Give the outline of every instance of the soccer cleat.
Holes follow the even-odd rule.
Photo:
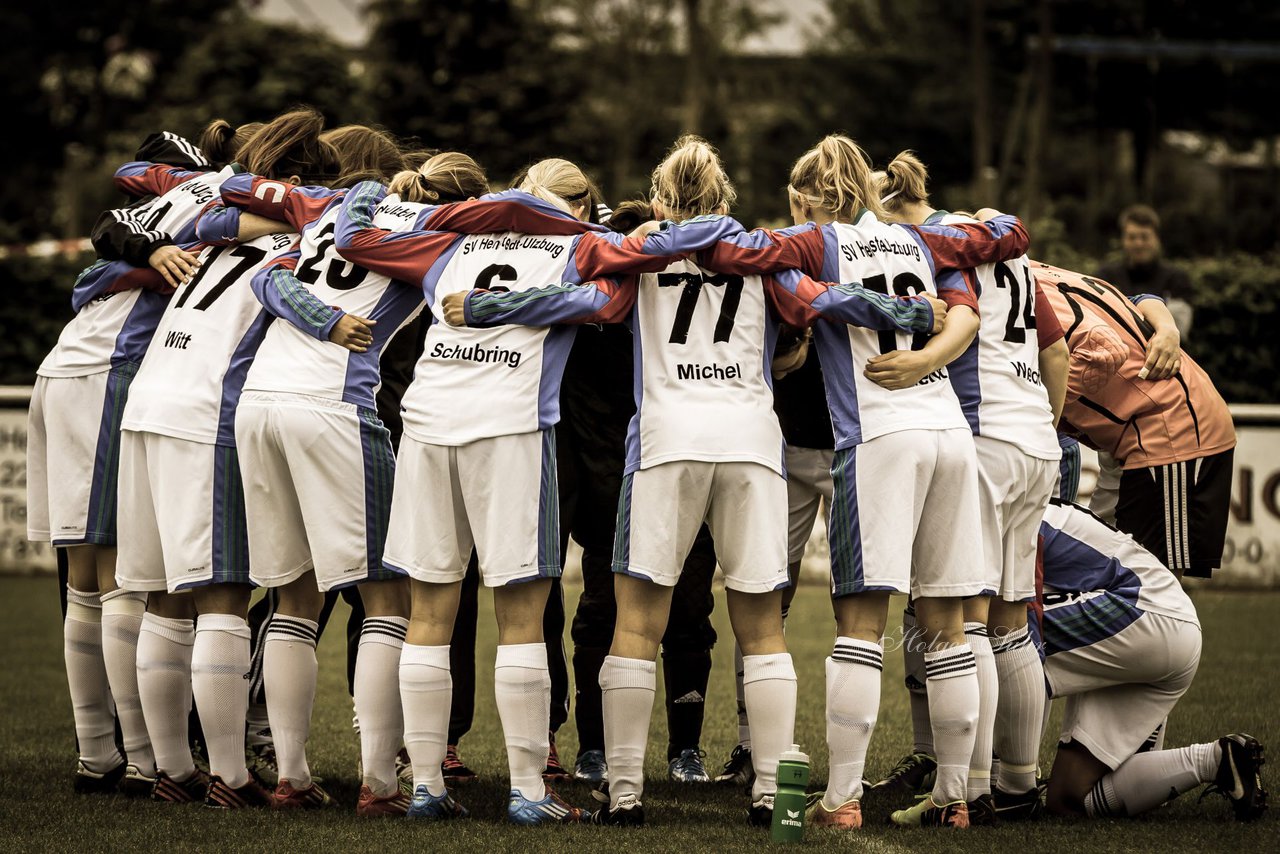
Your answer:
[[[821,792],[809,806],[806,813],[806,821],[809,825],[819,827],[828,827],[846,830],[858,829],[862,827],[862,816],[860,800],[854,799],[846,801],[834,810],[828,810],[823,803]]]
[[[525,826],[544,824],[569,824],[582,822],[584,818],[584,811],[569,805],[560,798],[550,787],[546,787],[546,795],[540,800],[535,801],[527,799],[519,790],[511,789],[508,802],[508,818],[512,823]]]
[[[738,744],[732,751],[729,759],[724,765],[721,772],[715,777],[714,783],[730,785],[749,786],[753,784],[755,777],[751,749]]]
[[[927,796],[910,808],[894,811],[890,818],[891,823],[899,826],[924,827],[948,827],[960,829],[969,827],[969,817],[968,806],[965,801],[956,801],[941,805],[936,805],[931,796]]]
[[[156,783],[156,777],[144,775],[135,764],[129,763],[126,768],[124,774],[119,783],[119,791],[127,797],[150,797]]]
[[[702,760],[706,753],[696,748],[682,750],[679,755],[669,761],[668,776],[671,781],[682,783],[710,783],[711,779]]]
[[[996,826],[998,823],[996,806],[992,794],[982,794],[977,798],[968,802],[967,807],[970,827],[975,827],[979,826],[990,827]]]
[[[309,787],[300,790],[295,788],[289,780],[281,779],[271,797],[271,807],[276,810],[319,809],[335,805],[334,799],[317,784],[313,782]]]
[[[618,806],[611,808],[607,804],[589,815],[589,823],[596,825],[604,825],[626,827],[633,827],[644,826],[644,808],[635,795],[624,795],[619,798]]]
[[[204,802],[205,807],[217,809],[240,809],[272,806],[273,797],[252,775],[247,783],[237,788],[232,788],[217,776],[210,776],[208,789]]]
[[[79,794],[105,794],[117,792],[121,783],[127,772],[126,762],[122,761],[110,770],[100,773],[90,770],[82,760],[78,760],[73,783],[73,790]]]
[[[395,759],[395,767],[400,790],[405,794],[406,800],[413,795],[413,777],[411,761],[406,748],[402,747],[398,752]]]
[[[890,795],[894,796],[926,792],[932,787],[936,774],[937,763],[935,757],[918,752],[909,755],[900,760],[885,778],[872,784],[868,789],[879,795]]]
[[[574,779],[596,785],[606,782],[608,778],[607,764],[603,750],[588,750],[581,753],[576,760],[573,775]]]
[[[473,782],[477,779],[476,773],[463,763],[458,754],[458,748],[456,744],[447,745],[446,755],[441,766],[445,784],[463,785]]]
[[[151,795],[152,801],[171,803],[202,803],[206,798],[209,786],[209,776],[204,772],[197,768],[188,779],[180,782],[173,779],[163,772],[157,772]]]
[[[1040,788],[1034,788],[1022,794],[1007,793],[993,785],[992,794],[997,819],[1001,821],[1025,821],[1039,818],[1044,811]]]
[[[1262,785],[1260,769],[1265,762],[1263,745],[1253,736],[1242,733],[1234,733],[1218,739],[1222,754],[1216,779],[1204,790],[1201,797],[1214,792],[1221,794],[1230,801],[1237,820],[1245,822],[1256,820],[1266,811],[1267,792]]]
[[[542,775],[545,782],[567,782],[573,779],[572,775],[564,768],[558,757],[554,734],[549,736],[549,751],[545,769]]]
[[[246,765],[252,776],[267,785],[276,785],[279,781],[279,774],[275,751],[272,742],[263,742],[247,746],[245,750]]]
[[[771,795],[764,795],[749,807],[747,817],[748,824],[755,827],[768,828],[772,826],[775,797]]]
[[[366,785],[362,785],[360,790],[356,807],[356,814],[360,817],[405,816],[411,804],[411,797],[400,788],[385,796],[374,795],[372,789]]]
[[[421,784],[416,787],[412,800],[405,814],[409,819],[432,820],[444,820],[464,818],[469,815],[468,810],[455,800],[447,789],[443,794],[436,796],[429,793],[426,784]]]

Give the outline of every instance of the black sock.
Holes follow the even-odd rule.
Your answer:
[[[683,749],[695,749],[699,746],[703,724],[706,694],[711,666],[710,649],[693,652],[663,652],[664,682],[669,733],[668,760],[678,757]]]
[[[573,660],[575,691],[574,714],[579,740],[578,756],[589,750],[604,750],[603,716],[601,691],[599,685],[599,673],[604,660],[609,653],[608,647],[592,647],[579,645],[574,647]]]

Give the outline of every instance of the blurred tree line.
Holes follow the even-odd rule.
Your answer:
[[[262,120],[301,102],[319,107],[331,123],[376,123],[428,147],[461,149],[477,157],[497,185],[539,156],[565,156],[589,169],[613,201],[648,192],[648,172],[679,132],[696,130],[719,146],[740,193],[737,215],[748,225],[785,222],[787,174],[794,159],[826,132],[849,132],[880,166],[906,147],[930,165],[935,204],[955,210],[991,204],[1023,214],[1033,226],[1033,253],[1048,260],[1086,265],[1113,249],[1116,212],[1127,203],[1147,200],[1163,213],[1166,251],[1173,257],[1221,256],[1203,276],[1206,308],[1223,302],[1222,282],[1246,305],[1268,305],[1272,265],[1228,254],[1273,252],[1280,220],[1280,113],[1264,107],[1280,96],[1280,4],[1243,0],[1229,10],[1209,0],[966,0],[827,0],[829,22],[798,45],[772,46],[767,36],[783,4],[728,0],[366,0],[371,29],[367,44],[352,49],[313,29],[265,23],[240,4],[201,0],[81,0],[11,14],[8,49],[0,59],[12,132],[4,137],[11,178],[0,189],[0,245],[85,234],[100,210],[119,204],[109,176],[146,134],[162,128],[192,136],[211,118]],[[65,319],[68,278],[38,281],[61,262],[0,262],[0,284],[38,288],[39,321],[55,333]],[[5,382],[25,382],[54,337],[7,313],[4,322]],[[1280,399],[1272,370],[1231,399]]]

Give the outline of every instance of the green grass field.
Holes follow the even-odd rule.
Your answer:
[[[516,829],[503,823],[506,764],[492,693],[491,666],[495,642],[489,598],[483,597],[477,721],[461,750],[481,779],[458,794],[474,815],[469,821],[434,826],[394,820],[362,821],[354,817],[358,741],[351,728],[351,704],[344,685],[341,631],[329,631],[320,644],[321,677],[310,746],[311,764],[343,806],[321,814],[225,813],[106,797],[78,797],[70,792],[74,761],[72,720],[63,667],[56,586],[51,579],[0,578],[0,638],[9,654],[0,675],[0,850],[7,851],[440,851],[716,851],[770,846],[766,834],[745,826],[745,795],[718,787],[680,787],[664,782],[665,728],[660,699],[655,710],[645,800],[650,824],[635,832],[589,827]],[[808,830],[807,848],[868,851],[1070,851],[1075,852],[1280,851],[1280,809],[1249,826],[1234,823],[1227,802],[1216,796],[1199,803],[1192,792],[1164,808],[1137,820],[1066,823],[1055,820],[962,832],[901,830],[883,825],[885,810],[868,805],[868,827],[856,836]],[[1248,730],[1275,749],[1280,743],[1275,675],[1280,668],[1280,652],[1270,631],[1280,617],[1280,595],[1203,592],[1195,596],[1207,639],[1197,681],[1172,717],[1168,747],[1209,740],[1231,730]],[[788,636],[801,683],[796,738],[812,754],[814,781],[825,779],[823,659],[829,652],[834,627],[823,591],[810,584],[792,607]],[[715,615],[722,640],[716,651],[704,741],[708,764],[718,768],[736,739],[729,630],[722,606]],[[868,774],[881,774],[908,748],[910,725],[899,654],[889,655],[879,724],[868,761]],[[576,753],[576,737],[571,722],[559,735],[561,754],[568,762]],[[587,788],[573,783],[561,791],[575,805],[590,804]],[[571,614],[578,590],[567,589]],[[1050,762],[1052,739],[1047,739],[1043,759]]]

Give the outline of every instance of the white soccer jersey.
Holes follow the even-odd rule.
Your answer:
[[[121,340],[122,334],[128,335],[129,318],[153,320],[158,307],[154,297],[142,297],[139,289],[113,294],[105,294],[86,303],[63,330],[56,345],[43,361],[37,372],[39,376],[58,377],[82,376],[105,371],[120,361],[123,354],[138,349]],[[138,207],[112,211],[117,218],[139,231],[162,233],[177,241],[188,232],[196,217],[206,204],[216,198],[218,188],[224,180],[235,173],[231,166],[221,171],[201,174]]]
[[[234,445],[234,410],[249,363],[265,329],[266,314],[250,288],[250,279],[267,263],[296,245],[297,235],[274,233],[246,243],[205,249],[197,274],[173,295],[130,390],[122,428],[150,432],[203,443]]]
[[[857,424],[860,432],[854,443],[906,429],[935,429],[968,428],[945,367],[928,375],[911,388],[888,391],[863,375],[868,359],[896,350],[922,349],[928,336],[897,331],[877,331],[823,320],[819,328],[819,350],[823,372],[843,376],[844,382],[828,383],[828,393],[848,398],[831,403],[857,415],[844,419]],[[858,282],[869,290],[900,295],[937,294],[930,262],[919,244],[905,230],[879,221],[868,212],[856,224],[834,223],[828,226],[838,241],[838,280],[847,283]]]
[[[712,274],[683,259],[675,262],[659,274],[642,274],[631,323],[640,385],[637,411],[628,430],[626,471],[631,472],[675,460],[755,462],[783,474],[783,439],[775,411],[769,372],[777,328],[767,307],[761,277]]]
[[[1040,377],[1039,352],[1034,311],[1035,286],[1025,254],[1017,259],[979,266],[973,271],[977,279],[980,327],[973,347],[949,366],[950,377],[975,434],[1015,444],[1032,457],[1057,461],[1061,456],[1047,392]],[[970,218],[948,214],[940,219],[944,224],[978,222]]]
[[[271,323],[246,377],[244,390],[299,393],[371,406],[373,401],[364,397],[371,392],[376,394],[378,371],[377,357],[382,345],[423,307],[420,289],[395,286],[390,278],[341,259],[334,247],[334,230],[342,206],[334,203],[317,221],[303,231],[299,248],[301,255],[292,276],[322,302],[350,314],[380,321],[373,329],[376,344],[366,354],[356,354],[326,340],[320,340],[280,317]],[[375,209],[374,226],[397,232],[411,231],[424,205],[399,201],[398,196],[389,196]]]
[[[558,407],[558,371],[550,377],[543,367],[548,364],[562,364],[575,334],[568,328],[505,326],[488,329],[450,327],[443,322],[442,300],[447,294],[481,288],[493,291],[524,291],[562,282],[576,237],[568,236],[541,236],[507,233],[467,236],[456,245],[434,289],[434,299],[430,307],[436,319],[427,332],[424,350],[403,400],[405,433],[421,442],[444,445],[460,445],[486,438],[536,431]]]

